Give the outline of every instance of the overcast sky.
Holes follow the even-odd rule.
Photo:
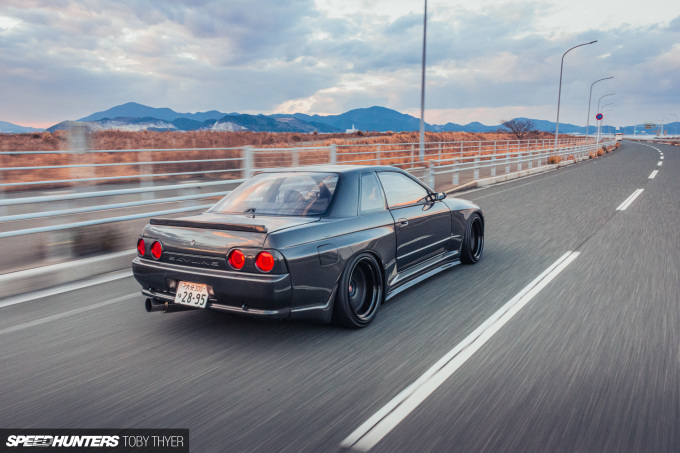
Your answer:
[[[132,101],[182,112],[218,110],[223,112],[337,114],[352,109],[380,105],[419,117],[423,19],[423,1],[377,0],[51,0],[2,0],[0,7],[0,120],[40,128]],[[590,84],[600,78],[615,76],[594,86],[592,116],[599,97],[615,91],[616,95],[603,98],[606,116],[614,125],[677,119],[680,114],[680,0],[530,0],[508,1],[470,0],[429,0],[428,5],[428,29],[425,121],[435,124],[480,122],[491,125],[517,116],[555,121],[561,56],[570,47],[596,39],[598,43],[573,50],[565,56],[560,121],[585,126]]]

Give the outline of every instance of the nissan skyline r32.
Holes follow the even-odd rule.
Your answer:
[[[472,264],[481,258],[484,242],[484,219],[482,210],[473,203],[434,192],[404,170],[386,166],[351,166],[338,165],[267,171],[249,179],[204,213],[177,219],[151,219],[137,241],[138,256],[132,262],[133,275],[141,285],[147,311],[171,311],[209,309],[263,318],[307,319],[358,328],[370,324],[384,301],[428,277],[462,262]]]

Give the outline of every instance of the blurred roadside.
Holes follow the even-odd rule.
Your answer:
[[[375,136],[331,136],[312,134],[280,134],[237,132],[134,132],[106,131],[91,133],[83,123],[75,123],[70,131],[18,135],[0,134],[0,286],[4,297],[40,289],[130,267],[138,235],[150,217],[185,216],[203,211],[255,172],[267,168],[334,163],[382,164],[400,166],[440,190],[466,186],[481,179],[506,179],[548,169],[546,149],[552,142],[549,137],[522,141],[509,140],[505,134],[428,133],[424,161],[418,159],[417,133],[379,134]],[[564,139],[564,156],[569,159],[578,147],[578,139]],[[315,141],[315,147],[300,146]],[[443,172],[435,174],[435,166]]]

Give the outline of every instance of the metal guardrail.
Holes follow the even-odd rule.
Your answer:
[[[438,175],[452,174],[452,185],[458,185],[457,175],[471,170],[477,180],[481,169],[489,167],[495,176],[496,166],[505,165],[506,174],[514,164],[520,171],[525,162],[530,169],[535,161],[540,165],[551,156],[586,155],[598,147],[595,143],[588,143],[586,138],[571,137],[560,140],[556,151],[552,140],[449,142],[426,143],[424,162],[418,159],[419,145],[415,143],[366,143],[288,148],[254,148],[249,146],[238,148],[97,150],[85,153],[58,151],[0,151],[6,163],[0,167],[0,223],[25,221],[138,207],[164,203],[183,203],[227,195],[231,190],[194,193],[215,186],[236,186],[255,173],[271,168],[304,166],[318,164],[364,164],[393,165],[410,171],[432,187]],[[0,238],[47,232],[205,209],[213,204],[207,204],[132,214],[107,216],[97,219],[14,229],[0,233]],[[6,210],[40,203],[71,202],[78,203],[82,200],[101,197],[128,197],[140,194],[142,200],[119,200],[93,206],[63,207],[10,214]],[[11,196],[19,189],[43,190],[48,187],[77,189],[72,193]],[[106,184],[131,181],[140,187],[94,190],[85,183]],[[25,165],[32,156],[41,157],[54,154],[53,161],[43,165]],[[120,153],[129,153],[140,157],[129,161],[105,161]],[[114,171],[119,167],[129,172],[121,175],[96,175],[97,171]],[[177,195],[152,199],[148,197],[162,191],[179,191]],[[188,159],[169,158],[161,153],[189,153]],[[185,167],[184,171],[156,171],[169,165]],[[176,184],[177,178],[198,177],[202,180]],[[223,154],[198,160],[193,154]],[[45,172],[55,174],[56,178],[44,179]],[[16,166],[7,165],[12,160],[20,162]],[[228,168],[213,168],[222,165]]]
[[[560,161],[572,156],[577,159],[586,158],[592,152],[603,146],[612,146],[616,140],[609,140],[598,143],[587,143],[559,148],[557,152],[552,148],[501,153],[481,154],[474,156],[460,156],[444,160],[434,160],[434,165],[430,167],[429,181],[432,185],[437,175],[452,174],[452,184],[455,186],[459,184],[459,174],[465,171],[473,171],[473,180],[479,179],[479,169],[489,168],[491,177],[496,176],[497,166],[503,166],[506,174],[510,173],[511,165],[515,165],[518,172],[522,170],[523,164],[527,163],[527,168],[531,169],[534,163],[541,165],[552,157],[559,157]]]
[[[196,206],[151,212],[141,214],[122,216],[112,217],[101,219],[49,226],[16,230],[5,232],[0,232],[0,238],[5,238],[37,233],[49,232],[62,230],[117,222],[170,214],[207,209],[214,204],[207,204],[209,205]]]

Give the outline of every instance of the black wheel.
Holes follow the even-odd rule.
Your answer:
[[[464,239],[461,252],[461,262],[468,264],[474,264],[481,258],[484,244],[484,227],[483,222],[479,214],[473,213],[468,220]]]
[[[341,276],[335,300],[333,321],[346,327],[357,328],[366,327],[375,317],[383,296],[383,284],[379,265],[373,255],[366,253],[354,256],[347,264]]]

